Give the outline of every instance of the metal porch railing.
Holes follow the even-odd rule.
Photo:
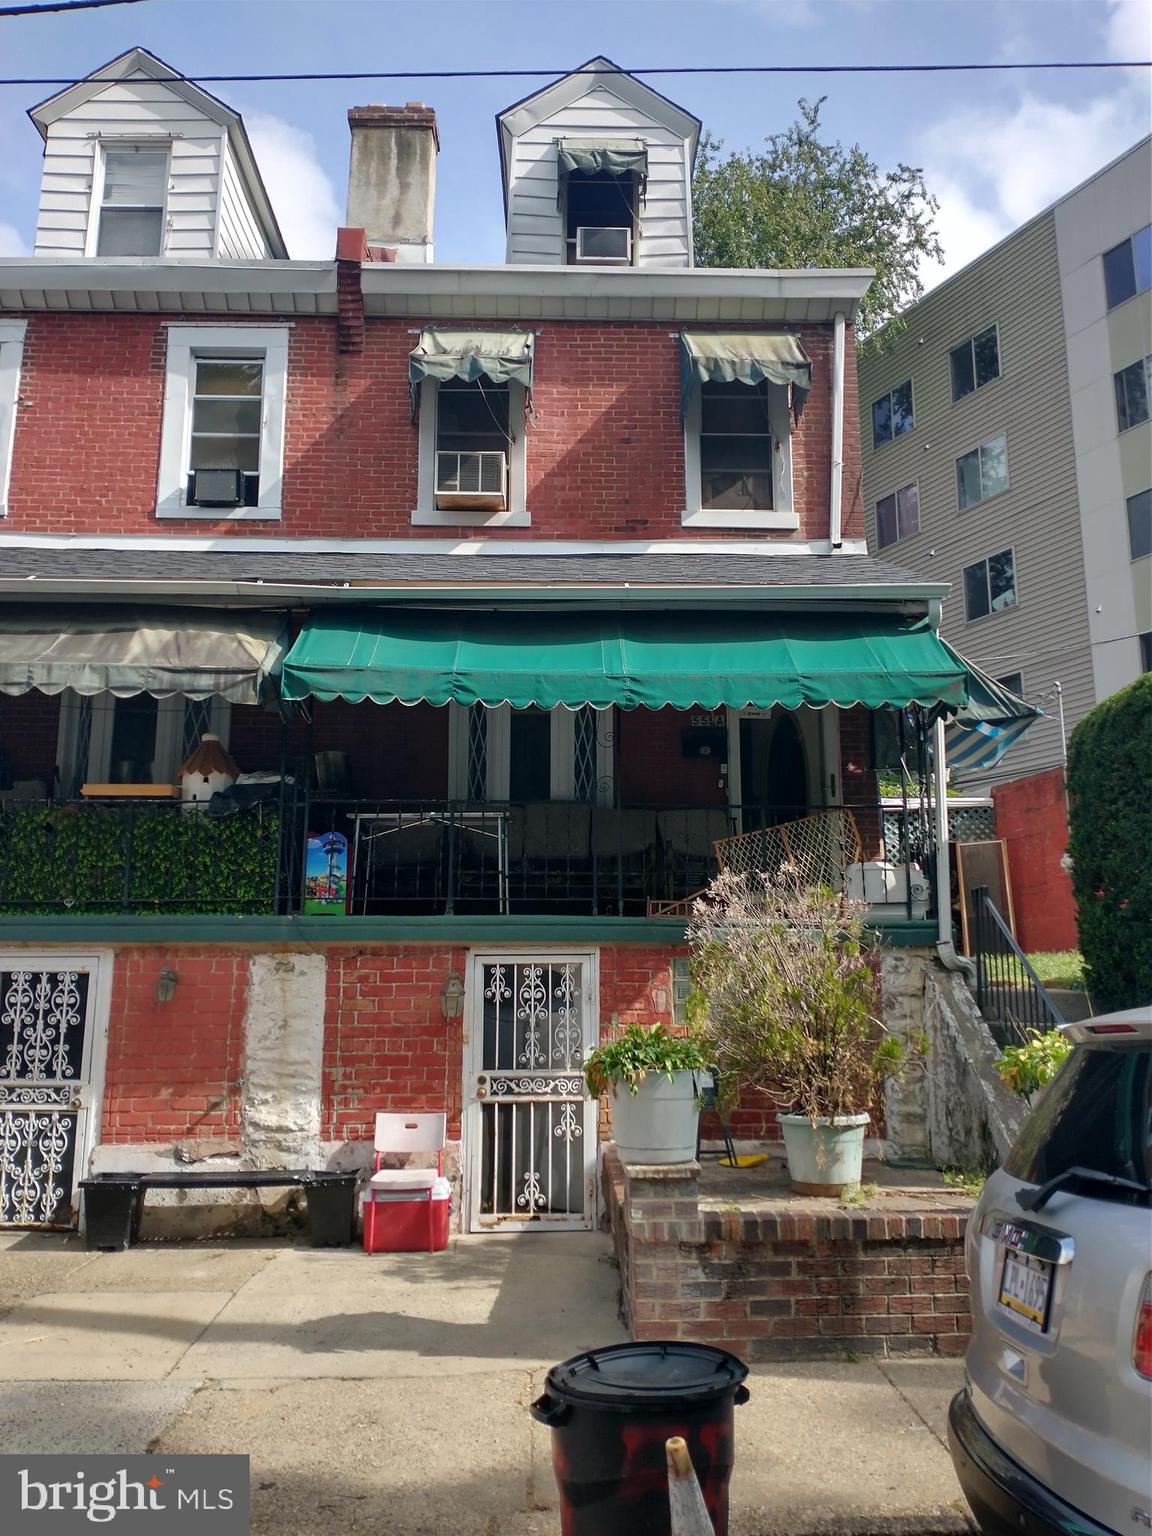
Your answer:
[[[1046,1031],[1057,1028],[1067,1022],[1013,936],[1005,920],[992,900],[988,888],[981,886],[972,889],[974,919],[973,928],[977,1003],[1001,1045],[1024,1044],[1030,1030]]]

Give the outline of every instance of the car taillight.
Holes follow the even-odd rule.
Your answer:
[[[1146,1277],[1138,1308],[1133,1349],[1133,1363],[1137,1372],[1146,1378],[1152,1379],[1152,1273]]]

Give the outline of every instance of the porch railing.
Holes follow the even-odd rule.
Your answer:
[[[987,886],[972,889],[974,920],[973,928],[977,983],[977,1003],[1001,1045],[1023,1044],[1030,1029],[1045,1031],[1057,1028],[1067,1022],[1034,970],[992,899]]]
[[[908,833],[880,849],[878,806],[826,807],[808,813],[791,805],[698,806],[649,804],[613,808],[561,802],[472,804],[445,800],[365,800],[315,796],[287,781],[256,805],[226,800],[212,809],[185,810],[177,801],[0,802],[0,913],[287,915],[325,910],[360,916],[465,914],[682,915],[690,898],[717,873],[716,844],[785,823],[826,818],[828,835],[812,838],[813,873],[899,915],[915,916],[924,910],[923,884],[934,872],[930,857],[906,873]],[[842,831],[846,818],[859,827],[862,845],[847,853]],[[751,843],[794,848],[794,841],[771,833]]]

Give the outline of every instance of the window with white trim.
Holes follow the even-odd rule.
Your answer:
[[[554,708],[515,710],[506,704],[491,708],[479,704],[468,707],[449,705],[449,797],[474,803],[499,802],[531,803],[557,801],[607,805],[613,804],[612,710]]]
[[[881,548],[917,533],[919,529],[918,483],[913,483],[876,502],[877,545]]]
[[[527,526],[531,523],[526,504],[525,386],[513,381],[498,383],[482,376],[474,381],[424,379],[420,385],[417,507],[411,516],[414,525]]]
[[[1000,376],[998,325],[994,324],[950,350],[950,361],[952,400],[956,402]]]
[[[683,525],[793,530],[799,526],[792,500],[791,425],[787,389],[763,380],[754,385],[739,381],[708,381],[691,390],[685,412],[686,509]]]
[[[985,442],[956,460],[957,493],[960,510],[965,510],[1006,490],[1009,486],[1006,437],[1002,434]]]
[[[1017,597],[1013,550],[1010,548],[965,567],[963,573],[966,620],[971,622],[1016,606]]]
[[[198,701],[181,695],[160,699],[144,693],[120,699],[111,694],[79,695],[68,689],[61,696],[57,751],[61,795],[65,798],[77,798],[84,783],[174,783],[179,770],[207,730],[214,732],[227,747],[230,724],[230,703],[218,697]]]
[[[20,377],[26,321],[0,321],[0,517],[7,515],[8,490],[18,408]]]
[[[288,327],[208,326],[170,326],[156,516],[220,520],[279,519],[281,512]]]
[[[170,147],[165,145],[107,145],[103,147],[100,204],[96,219],[94,255],[104,257],[147,257],[163,255],[166,200],[169,170]]]

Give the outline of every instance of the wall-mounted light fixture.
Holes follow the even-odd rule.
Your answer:
[[[179,978],[178,973],[170,968],[164,968],[159,974],[154,986],[154,999],[157,1004],[170,1003],[174,997]]]
[[[447,977],[441,990],[441,1004],[443,1015],[446,1020],[454,1020],[462,1015],[465,990],[463,981],[457,973],[451,972]]]

